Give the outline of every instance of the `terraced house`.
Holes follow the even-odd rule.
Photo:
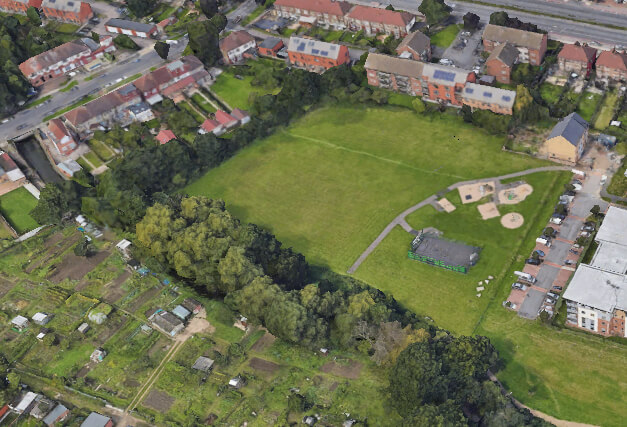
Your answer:
[[[544,34],[489,24],[485,28],[483,35],[483,44],[486,51],[491,52],[498,46],[505,43],[509,43],[518,49],[518,61],[524,63],[529,63],[537,66],[541,64],[547,49],[548,38],[547,34]]]
[[[596,73],[597,77],[615,81],[627,81],[627,53],[618,51],[615,49],[611,51],[603,51],[598,57],[596,63]]]
[[[93,11],[89,3],[80,1],[70,0],[44,0],[41,4],[41,8],[46,18],[82,25],[94,16]]]
[[[0,0],[0,11],[7,13],[16,14],[26,14],[27,9],[30,7],[34,7],[37,9],[41,8],[42,0]]]
[[[558,64],[561,71],[570,73],[573,72],[588,77],[596,60],[597,50],[584,43],[575,42],[574,44],[565,44],[558,55]]]
[[[101,36],[98,44],[92,38],[83,38],[69,42],[30,58],[19,65],[20,70],[33,86],[39,86],[50,80],[63,76],[73,70],[86,65],[98,58],[102,57],[105,53],[115,51],[115,47],[111,36]]]
[[[352,7],[350,3],[344,1],[322,0],[276,0],[274,4],[275,14],[280,17],[294,19],[299,19],[302,17],[311,17],[315,18],[315,24],[325,28],[342,29],[346,28],[345,16]]]
[[[346,22],[349,29],[353,31],[363,31],[367,35],[386,34],[391,35],[397,38],[405,37],[410,31],[416,21],[416,17],[412,14],[407,12],[398,12],[380,8],[357,5],[350,10],[346,17]]]
[[[346,46],[323,42],[315,40],[298,37],[291,37],[288,44],[288,54],[289,62],[294,66],[314,72],[321,73],[330,68],[350,62],[349,50]]]

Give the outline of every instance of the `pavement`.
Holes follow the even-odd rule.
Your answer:
[[[128,77],[138,73],[145,73],[152,67],[157,67],[165,63],[156,53],[152,47],[148,47],[139,51],[128,59],[121,61],[116,61],[99,76],[89,81],[83,81],[87,74],[80,74],[74,79],[78,79],[79,83],[76,90],[54,93],[48,104],[38,107],[20,111],[8,122],[0,125],[0,134],[3,139],[12,139],[24,134],[41,125],[45,117],[87,96],[91,93],[95,93],[110,84],[115,83],[117,79]],[[178,44],[171,46],[170,57],[174,58],[181,54],[187,45],[182,39]],[[21,126],[26,126],[22,129],[17,130]]]
[[[610,47],[627,43],[627,30],[619,30],[602,26],[607,24],[614,25],[627,26],[625,17],[592,9],[584,11],[571,12],[569,8],[574,2],[563,5],[555,15],[564,16],[563,19],[504,9],[496,5],[487,6],[482,4],[467,3],[448,0],[447,5],[455,4],[452,14],[460,22],[462,16],[468,12],[476,13],[484,24],[489,22],[490,14],[497,11],[506,10],[510,17],[517,17],[523,21],[534,23],[540,28],[549,32],[550,38],[561,40],[565,38],[576,40],[601,43]],[[414,0],[391,0],[390,2],[395,8],[415,13],[420,3]],[[525,0],[486,0],[494,3],[510,1],[516,3],[517,7],[534,10],[526,7],[529,2]],[[568,20],[570,14],[582,17],[576,18],[598,23],[598,25],[577,22]],[[536,0],[533,4],[548,4],[547,2]]]

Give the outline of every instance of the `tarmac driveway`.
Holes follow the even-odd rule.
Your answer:
[[[561,225],[560,230],[558,234],[559,237],[566,240],[573,241],[575,240],[582,225],[583,225],[583,221],[572,217],[567,217]],[[552,243],[557,243],[554,239]]]
[[[534,319],[538,316],[538,312],[545,298],[546,294],[537,290],[533,289],[529,289],[526,297],[518,311],[518,315],[524,318],[530,319]]]
[[[571,247],[571,244],[557,240],[553,240],[551,247],[549,251],[544,260],[554,263],[561,266],[568,255],[568,252]]]
[[[537,287],[545,289],[550,289],[560,270],[560,269],[552,266],[546,265],[542,265],[536,277],[537,281],[534,285]]]

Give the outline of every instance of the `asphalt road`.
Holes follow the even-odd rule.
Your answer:
[[[40,125],[45,117],[77,101],[83,97],[104,88],[108,84],[114,84],[117,79],[131,76],[137,73],[147,71],[152,67],[161,65],[164,61],[160,58],[152,48],[147,48],[122,63],[117,61],[105,70],[104,74],[89,81],[82,80],[89,74],[79,74],[77,89],[66,92],[57,92],[52,95],[51,102],[41,106],[18,112],[8,123],[0,124],[0,139],[11,139],[23,134]],[[186,39],[181,39],[178,44],[172,46],[169,54],[170,58],[179,56],[185,48]],[[24,127],[18,131],[17,127]]]
[[[548,31],[553,38],[557,36],[565,36],[582,41],[594,41],[611,46],[618,45],[627,45],[627,31],[608,28],[601,26],[582,23],[561,19],[537,15],[529,13],[507,10],[510,17],[517,17],[521,20],[534,23],[540,28]],[[456,4],[452,14],[459,19],[468,12],[472,12],[478,15],[483,23],[488,23],[490,14],[503,9],[496,6],[489,6],[451,1],[447,4]],[[389,0],[395,8],[406,10],[415,13],[420,3],[413,0]],[[594,21],[596,10],[591,10],[588,15],[588,20]],[[617,19],[626,25],[627,17],[617,15]],[[508,1],[526,4],[526,0],[497,0],[504,2]],[[562,10],[558,15],[565,15]]]

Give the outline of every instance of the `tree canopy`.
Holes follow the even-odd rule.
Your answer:
[[[167,42],[157,41],[154,46],[154,48],[156,52],[162,59],[167,60],[169,51],[170,50],[170,46]]]
[[[436,24],[441,22],[447,19],[450,15],[452,8],[444,3],[444,0],[423,0],[418,8],[421,13],[425,15],[428,24]]]

